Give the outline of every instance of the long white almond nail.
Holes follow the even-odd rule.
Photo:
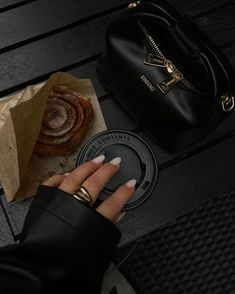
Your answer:
[[[136,182],[136,179],[131,179],[133,180],[129,180],[126,184],[125,183],[126,187],[130,188],[134,188],[136,184],[137,180]]]
[[[92,159],[92,162],[98,164],[103,162],[105,158],[105,156],[103,155],[99,155],[101,156],[95,157],[96,158]]]
[[[121,157],[117,157],[113,159],[109,162],[113,165],[116,166],[120,165],[121,161]]]

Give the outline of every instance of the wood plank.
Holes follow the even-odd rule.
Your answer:
[[[202,14],[211,10],[224,6],[224,5],[233,2],[230,0],[219,0],[221,1],[213,0],[208,1],[202,0],[194,0],[190,1],[180,0],[168,0],[168,2],[176,8],[181,14],[185,14],[190,16],[194,16],[194,17],[200,14]]]
[[[0,3],[0,11],[3,11],[17,7],[21,5],[24,5],[30,2],[36,1],[38,0],[1,0]]]
[[[235,33],[235,3],[215,11],[209,14],[200,17],[196,19],[196,22],[215,43],[220,46],[232,41],[234,41]]]
[[[1,66],[0,71],[0,76],[1,80],[0,89],[1,96],[7,93],[7,88],[9,93],[27,85],[31,82],[33,83],[48,78],[51,73],[60,70],[69,70],[69,66],[76,64],[79,65],[79,63],[91,57],[100,53],[104,38],[104,33],[107,26],[113,18],[115,14],[111,14],[88,23],[54,35],[32,43],[20,48],[15,49],[0,55],[0,62]]]
[[[10,46],[27,41],[27,40],[41,37],[41,36],[65,27],[72,24],[87,20],[91,17],[94,18],[98,16],[106,11],[106,13],[112,9],[116,8],[117,9],[124,4],[126,4],[127,0],[119,0],[99,1],[93,0],[85,1],[69,0],[71,1],[63,0],[47,0],[45,1],[38,1],[1,14],[1,23],[4,28],[5,29],[0,31],[0,37],[1,41],[0,46],[0,50]]]
[[[105,121],[108,129],[123,129],[131,131],[135,129],[139,126],[120,105],[121,104],[117,103],[113,98],[112,100],[110,96],[105,99],[100,101],[100,104]]]
[[[128,212],[118,225],[122,233],[121,245],[139,238],[145,234],[156,229],[162,225],[186,213],[191,211],[204,203],[208,202],[214,198],[222,195],[230,190],[235,189],[235,183],[234,179],[235,169],[235,135],[228,140],[194,156],[184,161],[180,162],[175,166],[160,172],[158,181],[154,191],[149,199],[141,206],[133,210]]]
[[[79,66],[72,69],[67,72],[79,78],[87,78],[91,80],[96,92],[98,98],[106,95],[110,93],[102,86],[102,85],[99,81],[99,80],[96,73],[96,69],[98,62],[99,56],[93,60],[92,61]]]
[[[83,1],[72,0],[68,1],[64,0],[54,0],[48,1],[35,1],[29,5],[26,5],[10,11],[1,14],[1,22],[4,26],[4,31],[0,32],[1,41],[0,50],[2,50],[20,43],[29,41],[31,39],[38,38],[44,35],[75,23],[83,21],[91,16],[93,17],[111,9],[120,8],[126,6],[127,0],[120,0],[100,1],[90,0],[85,6]],[[214,1],[210,2],[206,1],[188,1],[186,5],[184,0],[179,0],[175,2],[171,1],[172,5],[179,9],[180,13],[191,13],[192,15],[196,15],[218,5]],[[224,0],[219,4],[227,3],[230,1]],[[43,16],[43,23],[42,20],[42,14]]]

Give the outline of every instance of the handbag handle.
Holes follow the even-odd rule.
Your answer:
[[[190,18],[186,16],[183,17],[166,1],[159,0],[154,2],[150,1],[143,1],[133,9],[129,9],[130,15],[132,17],[140,19],[146,19],[154,22],[173,31],[178,37],[195,55],[200,57],[204,64],[211,79],[211,83],[213,88],[212,92],[216,100],[219,98],[224,111],[231,111],[234,107],[234,90],[235,78],[234,71],[230,63],[226,57],[213,42],[209,40],[207,36],[196,26]],[[216,79],[218,75],[220,78]]]

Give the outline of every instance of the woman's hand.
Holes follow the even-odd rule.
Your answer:
[[[54,175],[47,180],[42,184],[48,186],[57,187],[62,190],[68,193],[72,194],[79,189],[81,185],[88,191],[92,198],[92,203],[94,203],[105,186],[115,173],[119,170],[121,161],[120,157],[115,158],[109,162],[103,164],[105,157],[102,155],[97,157],[90,161],[86,162],[75,169],[71,172],[67,174],[63,175]],[[119,187],[114,193],[99,205],[96,209],[98,212],[111,221],[115,223],[119,216],[123,207],[128,201],[131,197],[135,189],[136,180],[132,179]]]

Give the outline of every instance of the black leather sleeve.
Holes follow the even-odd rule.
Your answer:
[[[102,277],[110,262],[114,250],[120,238],[120,233],[116,226],[94,210],[59,189],[44,186],[40,186],[37,194],[27,215],[23,229],[22,236],[20,243],[16,245],[7,246],[0,249],[0,270],[1,294],[10,293],[24,294],[53,293],[100,294],[101,290]]]

